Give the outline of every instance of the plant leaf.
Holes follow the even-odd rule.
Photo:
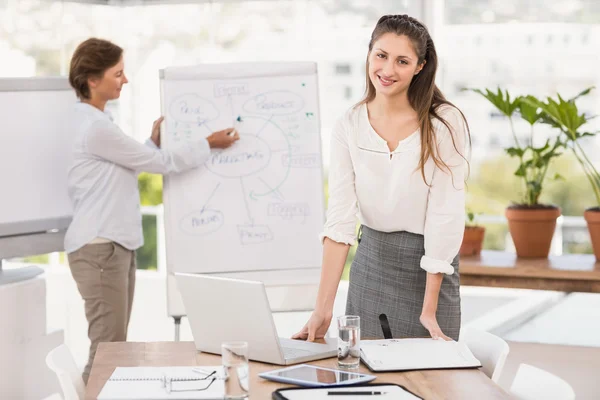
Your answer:
[[[507,90],[503,92],[498,86],[496,93],[488,89],[485,89],[485,92],[479,89],[465,88],[464,90],[472,91],[479,94],[485,98],[497,108],[501,112],[508,117],[512,116],[519,105],[520,99],[518,98],[512,101],[511,102],[510,95]]]
[[[574,102],[576,100],[580,97],[584,96],[590,93],[591,91],[591,90],[595,89],[595,86],[592,86],[587,88],[570,99],[569,100],[570,102]]]
[[[527,96],[519,98],[518,109],[520,114],[523,119],[527,121],[531,125],[533,125],[542,117],[543,113],[540,109],[539,100],[533,96],[529,95]]]
[[[520,177],[525,177],[526,175],[526,170],[527,168],[525,164],[521,164],[517,170],[515,171],[514,175]]]
[[[505,149],[506,153],[512,157],[522,157],[524,154],[525,150],[517,147],[511,147]]]
[[[564,100],[560,94],[557,94],[557,100],[547,96],[546,102],[539,102],[539,106],[542,110],[544,114],[540,120],[544,123],[549,123],[553,126],[558,128],[565,133],[570,140],[576,140],[581,135],[577,132],[581,126],[587,123],[589,119],[584,113],[580,113],[574,100]],[[580,93],[576,98],[590,92],[591,88]]]

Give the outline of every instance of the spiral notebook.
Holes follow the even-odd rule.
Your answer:
[[[222,367],[208,366],[191,367],[187,366],[172,366],[168,367],[117,367],[102,389],[97,399],[102,400],[176,400],[196,399],[219,400],[224,399],[224,385]]]

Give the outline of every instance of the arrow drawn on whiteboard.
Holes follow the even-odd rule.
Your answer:
[[[253,226],[254,225],[254,221],[251,215],[251,214],[248,202],[246,197],[247,197],[245,188],[243,180],[243,178],[240,178],[240,182],[242,187],[243,197],[247,213],[247,215],[251,225]]]
[[[257,137],[260,136],[260,135],[265,128],[270,122],[271,124],[271,118],[272,120],[273,116],[272,114],[261,128],[256,134]]]
[[[257,194],[253,191],[250,192],[249,197],[254,200],[258,200],[257,196],[258,197],[269,195],[269,194],[274,197],[280,201],[285,201],[285,199],[281,193],[278,189],[280,185],[275,188],[273,188],[268,184],[261,178],[257,178],[269,189],[269,191],[265,193]]]
[[[205,127],[208,131],[210,135],[211,133],[212,135],[213,131],[208,125],[206,121],[202,121],[204,122],[198,126],[202,126]]]
[[[285,175],[281,181],[273,188],[272,188],[265,182],[261,180],[269,189],[270,190],[262,193],[256,193],[253,191],[250,192],[249,197],[254,200],[257,200],[257,197],[261,197],[269,195],[276,192],[285,182],[289,176],[291,167],[291,163],[289,163],[286,167]],[[291,155],[291,146],[288,140],[288,146],[289,152]],[[287,137],[286,140],[287,142]]]
[[[259,177],[258,179],[269,189],[272,191],[272,195],[274,195],[274,196],[282,201],[286,200],[285,199],[282,194],[277,188],[275,189],[274,189],[266,183],[266,181]]]
[[[211,194],[208,198],[207,200],[201,209],[200,213],[202,213],[204,212],[206,207],[209,203],[212,198],[217,190],[220,186],[221,183],[219,182],[216,186]]]
[[[236,118],[234,110],[233,103],[231,95],[227,95],[227,104],[229,107],[231,115],[232,126],[235,124]]]

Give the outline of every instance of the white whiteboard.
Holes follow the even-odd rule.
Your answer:
[[[72,132],[66,129],[66,120],[76,98],[65,77],[56,78],[34,78],[0,79],[0,120],[3,124],[0,133],[0,237],[5,236],[19,235],[56,229],[65,229],[72,218],[72,208],[67,192],[67,169],[70,162],[72,150]]]
[[[207,65],[185,68],[172,68],[161,71],[161,96],[165,127],[162,139],[165,147],[196,137],[205,137],[215,131],[235,125],[241,139],[225,151],[213,151],[204,166],[181,174],[165,177],[164,192],[167,267],[169,272],[216,273],[255,278],[267,282],[276,280],[281,284],[298,284],[310,277],[311,282],[318,282],[323,247],[318,239],[325,218],[317,76],[316,63],[246,64]],[[169,314],[174,316],[173,307],[169,304]]]

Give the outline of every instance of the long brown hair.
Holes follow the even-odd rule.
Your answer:
[[[116,65],[120,60],[123,53],[123,49],[109,41],[95,38],[90,38],[81,43],[76,49],[71,59],[69,75],[69,82],[75,91],[78,98],[82,100],[89,99],[91,95],[89,86],[88,79],[92,77],[101,78],[106,70]]]
[[[421,22],[407,15],[385,15],[379,19],[370,39],[366,63],[366,90],[364,99],[356,105],[359,106],[370,102],[376,97],[376,90],[369,76],[369,58],[375,42],[383,35],[387,33],[407,36],[411,41],[418,58],[418,65],[425,63],[420,72],[412,78],[408,91],[408,99],[411,106],[417,113],[420,127],[421,145],[421,153],[418,167],[425,182],[427,184],[424,171],[425,163],[431,157],[438,168],[446,170],[452,174],[450,167],[439,156],[433,124],[434,118],[442,122],[449,129],[455,150],[466,160],[465,156],[458,151],[453,130],[446,120],[439,115],[438,110],[441,105],[450,105],[459,111],[465,124],[470,146],[470,135],[467,121],[462,112],[445,98],[441,91],[435,84],[435,78],[438,64],[437,55],[433,41],[426,27]]]

